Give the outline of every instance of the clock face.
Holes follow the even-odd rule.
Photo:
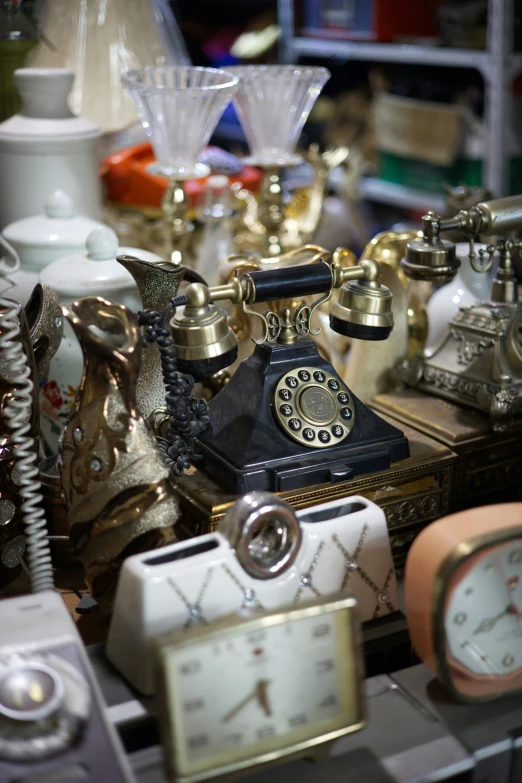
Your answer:
[[[193,644],[170,648],[164,659],[165,683],[170,712],[177,773],[182,777],[281,750],[360,722],[357,660],[353,653],[354,640],[351,623],[347,622],[347,612],[338,611],[262,625],[247,623],[220,633],[208,634],[208,638]]]
[[[504,678],[510,690],[522,686],[522,537],[488,549],[471,557],[465,566],[459,570],[453,579],[446,605],[444,626],[447,645],[457,670],[465,677]]]

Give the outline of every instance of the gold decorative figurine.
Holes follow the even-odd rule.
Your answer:
[[[299,248],[311,241],[319,225],[328,178],[332,169],[345,163],[349,153],[346,146],[320,153],[315,143],[302,157],[311,164],[314,170],[314,177],[310,188],[296,190],[289,202],[285,204],[282,177],[282,166],[264,166],[264,178],[258,198],[244,191],[239,191],[236,195],[245,202],[245,206],[235,234],[235,243],[238,251],[254,251],[271,258],[279,257],[288,251]]]
[[[179,514],[176,496],[169,480],[169,471],[150,429],[138,412],[136,400],[136,384],[139,371],[141,334],[136,317],[126,308],[97,297],[87,297],[63,309],[78,338],[84,355],[83,376],[62,438],[60,464],[64,496],[68,514],[69,535],[77,556],[85,568],[86,581],[93,596],[104,612],[110,611],[119,566],[124,557],[134,552],[152,549],[175,540],[174,527]]]

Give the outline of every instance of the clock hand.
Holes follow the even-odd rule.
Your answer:
[[[272,681],[269,680],[260,680],[257,686],[257,697],[261,707],[264,709],[266,715],[270,716],[272,713],[270,701],[268,695],[268,687]]]
[[[473,632],[473,636],[483,632],[487,632],[491,631],[497,622],[504,617],[510,614],[516,614],[517,612],[516,608],[510,603],[503,612],[492,618],[487,618],[483,619],[477,628]]]
[[[497,567],[500,572],[503,581],[508,595],[508,600],[510,601],[510,605],[512,605],[512,596],[510,588],[507,580],[504,573],[500,560],[500,558],[496,555],[495,559]],[[519,632],[519,635],[522,636],[522,625],[520,612],[518,610],[513,612]]]
[[[256,698],[258,698],[258,685],[248,696],[247,696],[235,707],[226,714],[222,719],[223,722],[228,722],[231,720],[251,701]]]

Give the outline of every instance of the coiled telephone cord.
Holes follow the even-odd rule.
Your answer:
[[[145,327],[144,336],[146,342],[158,344],[161,359],[163,378],[166,391],[166,403],[169,419],[167,438],[157,437],[158,446],[165,455],[169,467],[174,475],[179,476],[190,467],[191,461],[202,458],[195,450],[194,439],[209,427],[209,410],[206,401],[191,396],[195,381],[192,376],[178,372],[175,349],[166,321],[171,310],[187,302],[185,295],[172,298],[160,316],[156,311],[146,310],[138,313],[139,324]]]
[[[19,308],[13,301],[2,297],[0,301],[0,356],[11,380],[16,383],[16,388],[9,398],[4,413],[8,426],[12,432],[13,455],[20,477],[18,481],[20,495],[22,499],[21,511],[23,519],[27,544],[27,559],[30,570],[32,593],[54,588],[51,554],[47,536],[46,521],[41,505],[42,499],[35,441],[30,435],[33,384],[29,365],[20,338]]]

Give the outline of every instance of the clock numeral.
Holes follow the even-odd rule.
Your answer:
[[[289,726],[292,727],[299,726],[307,723],[307,716],[303,713],[301,713],[296,715],[292,716],[288,719]]]
[[[334,694],[330,694],[327,696],[320,702],[319,707],[321,708],[325,708],[329,707],[334,706],[337,704],[337,699],[335,695]]]
[[[509,653],[507,653],[504,657],[502,661],[502,664],[506,667],[510,666],[514,663],[514,659],[515,660],[513,655]]]
[[[334,663],[333,659],[325,659],[327,660],[318,661],[316,664],[316,673],[323,673],[332,670],[334,667]]]
[[[234,733],[225,736],[223,741],[229,745],[236,746],[242,744],[243,734],[241,733]]]
[[[181,664],[180,669],[180,673],[183,675],[189,675],[197,673],[201,668],[201,663],[197,660],[192,660],[185,663]]]
[[[327,624],[320,624],[322,625],[315,626],[313,630],[313,636],[317,638],[326,636],[330,633],[331,627]]]
[[[201,698],[197,698],[189,701],[184,702],[183,706],[184,712],[193,712],[204,707],[205,701]]]
[[[276,732],[274,727],[270,725],[257,729],[257,738],[262,739],[268,738],[274,736]]]
[[[453,620],[456,625],[460,626],[464,625],[467,620],[467,616],[465,613],[461,612],[459,613],[458,613],[454,616]]]
[[[522,562],[522,548],[520,548],[510,552],[509,557],[509,563],[512,564],[521,564]]]
[[[188,738],[188,744],[189,748],[194,749],[198,749],[206,746],[209,744],[209,740],[208,735],[202,734]]]

